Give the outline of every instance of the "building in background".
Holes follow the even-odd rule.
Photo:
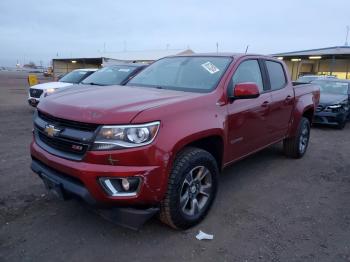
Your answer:
[[[324,48],[290,52],[274,54],[274,56],[282,60],[286,63],[288,67],[293,80],[296,80],[299,76],[308,74],[327,75],[332,75],[336,76],[341,79],[350,79],[350,46],[336,46],[332,47]]]
[[[149,63],[159,59],[163,57],[175,55],[180,55],[193,54],[194,52],[190,49],[178,50],[180,49],[166,49],[164,50],[159,50],[137,51],[131,51],[108,53],[103,53],[103,56],[99,57],[94,57],[66,58],[57,58],[52,60],[52,63],[54,76],[62,75],[76,69],[85,68],[98,68],[118,63]]]

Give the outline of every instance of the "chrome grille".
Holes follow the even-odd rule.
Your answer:
[[[39,89],[30,88],[29,93],[30,91],[30,96],[35,98],[39,98],[41,96],[43,92],[43,90]]]
[[[54,117],[38,111],[34,117],[35,139],[38,145],[50,153],[65,158],[75,160],[81,160],[91,145],[98,125],[96,124],[83,123]],[[56,132],[49,132],[51,128],[55,128]]]

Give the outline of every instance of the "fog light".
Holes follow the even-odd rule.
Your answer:
[[[131,177],[127,178],[101,178],[99,179],[102,186],[108,195],[115,196],[133,196],[137,195],[139,189],[141,184],[141,178],[137,177]]]
[[[130,187],[130,185],[129,181],[125,178],[122,179],[122,184],[123,188],[125,191],[129,191]]]

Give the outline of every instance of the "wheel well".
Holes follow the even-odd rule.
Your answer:
[[[197,140],[185,146],[190,146],[199,148],[208,151],[216,160],[219,169],[220,171],[222,166],[223,150],[223,141],[221,137],[219,136],[212,136]]]
[[[314,110],[311,108],[307,110],[303,113],[303,117],[306,117],[310,122],[311,125],[314,113]]]

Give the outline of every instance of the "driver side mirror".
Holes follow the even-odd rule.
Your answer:
[[[236,84],[233,88],[233,97],[230,98],[237,99],[250,99],[259,97],[260,93],[259,94],[259,89],[256,83],[250,82],[246,82],[244,83],[240,83]]]

